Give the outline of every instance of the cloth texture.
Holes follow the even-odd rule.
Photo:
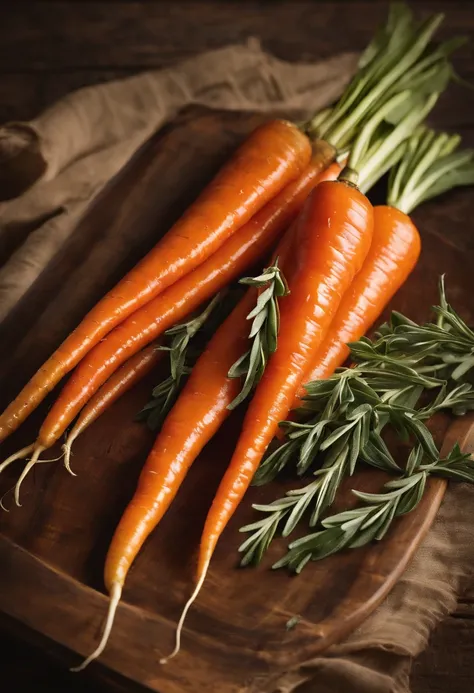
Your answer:
[[[0,323],[9,313],[76,228],[79,218],[106,184],[123,167],[146,140],[187,105],[198,104],[218,109],[268,112],[309,113],[325,107],[337,98],[355,70],[357,55],[346,54],[313,64],[290,64],[265,53],[255,40],[246,45],[236,45],[203,54],[174,67],[83,89],[68,96],[28,123],[9,123],[0,129],[0,255]],[[463,484],[449,488],[435,523],[402,578],[382,604],[357,631],[325,653],[293,670],[256,683],[251,693],[408,693],[411,661],[425,648],[432,629],[456,606],[456,599],[469,576],[474,552],[469,523],[459,520],[470,516],[473,492]]]
[[[255,40],[247,45],[236,45],[210,52],[184,62],[178,67],[152,72],[74,92],[28,123],[9,123],[0,129],[0,201],[0,276],[0,322],[5,318],[73,231],[84,211],[108,181],[121,169],[148,138],[186,106],[197,104],[218,109],[270,112],[283,109],[288,113],[315,112],[328,105],[339,95],[355,68],[356,57],[350,53],[320,63],[291,65],[263,52]]]

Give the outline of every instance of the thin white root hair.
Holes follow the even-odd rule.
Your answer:
[[[15,486],[13,486],[5,492],[0,499],[0,508],[5,512],[10,512],[10,509],[5,506],[4,504],[4,500],[7,495],[14,490]]]
[[[20,490],[22,483],[28,474],[31,470],[36,464],[41,453],[45,450],[45,446],[36,446],[34,450],[33,454],[31,458],[25,466],[15,486],[14,496],[16,505],[21,507],[21,503],[19,501],[19,496]]]
[[[19,459],[25,459],[29,454],[33,452],[35,448],[35,444],[34,443],[21,449],[14,453],[5,460],[0,464],[0,473],[12,463]]]
[[[15,490],[16,484],[14,484],[11,488],[7,489],[3,495],[0,499],[0,507],[4,512],[9,513],[11,508],[7,508],[4,502],[3,502],[8,494]],[[49,462],[56,462],[61,459],[62,455],[51,460],[36,460],[37,464],[46,464]],[[34,449],[34,445],[29,445],[32,450]],[[23,449],[26,450],[26,448]]]
[[[166,664],[171,659],[175,657],[179,652],[181,648],[181,635],[183,627],[188,611],[198,596],[203,585],[209,568],[209,560],[205,565],[202,573],[194,591],[184,608],[182,614],[178,623],[176,633],[175,648],[169,656],[160,659],[160,664]]]
[[[73,430],[62,447],[64,456],[64,465],[67,471],[74,476],[78,476],[72,470],[70,464],[71,453],[71,449],[72,445],[78,434],[78,433],[75,434]]]
[[[98,646],[91,655],[90,655],[78,666],[70,669],[71,672],[79,672],[85,669],[91,662],[99,657],[104,650],[109,639],[118,605],[121,597],[122,587],[119,583],[113,583],[110,593],[110,600],[109,607],[102,637]]]
[[[44,459],[39,459],[37,460],[37,464],[41,464],[48,463],[56,462],[62,459],[63,457],[63,453],[61,453],[58,457],[54,458]]]

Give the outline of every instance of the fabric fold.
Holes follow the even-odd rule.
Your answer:
[[[149,138],[184,107],[195,104],[217,109],[260,112],[313,113],[325,107],[337,98],[355,70],[357,59],[356,54],[346,54],[312,64],[289,64],[265,53],[254,39],[246,45],[235,45],[209,52],[188,60],[177,66],[79,90],[65,97],[29,123],[10,123],[0,129],[0,189],[3,200],[0,204],[0,271],[0,322],[5,318],[73,231],[86,203],[90,203],[108,182]],[[11,237],[15,234],[21,238],[21,244]],[[54,215],[54,222],[47,221]]]

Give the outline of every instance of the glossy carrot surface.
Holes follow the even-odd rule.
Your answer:
[[[199,267],[137,311],[117,327],[84,358],[74,372],[53,406],[39,433],[38,443],[44,447],[49,447],[56,441],[90,398],[118,367],[139,350],[154,340],[167,329],[178,322],[225,286],[240,276],[253,263],[264,256],[296,217],[309,193],[316,184],[321,171],[325,169],[333,154],[333,149],[325,145],[316,150],[310,164],[299,178],[290,184]]]
[[[421,243],[419,233],[408,215],[390,206],[375,206],[374,211],[374,229],[372,245],[360,272],[356,276],[349,290],[344,296],[335,317],[323,342],[313,357],[304,378],[304,382],[327,378],[346,360],[350,353],[347,343],[359,340],[375,322],[389,301],[406,280],[416,264],[421,250]],[[293,404],[293,408],[299,406],[301,397],[306,393],[302,387]]]
[[[168,287],[204,262],[236,231],[246,223],[288,183],[299,176],[311,160],[311,146],[309,140],[296,126],[284,120],[272,120],[255,130],[186,212],[140,263],[136,266],[93,308],[79,325],[39,370],[0,417],[0,442],[21,424],[63,377],[112,329]]]
[[[291,293],[280,302],[281,320],[278,348],[272,357],[249,405],[237,447],[217,492],[205,524],[200,547],[198,573],[200,577],[206,571],[219,537],[241,501],[264,454],[278,427],[278,423],[286,417],[304,376],[312,355],[322,342],[345,293],[349,289],[354,277],[361,268],[369,250],[373,232],[373,211],[368,199],[352,186],[343,182],[322,182],[311,194],[295,230],[292,261],[287,263],[285,273]]]
[[[252,288],[247,291],[244,297],[220,327],[193,368],[189,379],[165,422],[146,463],[135,495],[128,507],[117,529],[107,558],[105,578],[107,589],[111,589],[114,582],[122,584],[130,566],[146,538],[159,521],[172,500],[189,468],[206,444],[214,435],[231,412],[228,408],[240,387],[238,380],[229,378],[228,371],[232,365],[248,348],[249,323],[247,317],[256,304],[257,290]],[[275,252],[284,266],[290,259],[290,234],[286,233]],[[341,167],[334,163],[325,171],[316,175],[315,182],[337,177]],[[151,508],[150,512],[143,514],[143,508]],[[308,169],[306,180],[311,176]]]
[[[115,583],[122,585],[130,566],[146,538],[159,522],[176,494],[190,467],[205,445],[212,437],[230,413],[227,407],[239,390],[239,382],[227,376],[231,364],[246,350],[248,334],[248,323],[246,319],[256,300],[256,291],[250,288],[244,297],[217,331],[196,363],[176,403],[167,417],[143,468],[136,491],[124,513],[116,530],[107,555],[105,570],[105,585],[110,592]]]
[[[116,401],[151,372],[163,357],[165,352],[159,349],[157,344],[152,344],[134,355],[119,368],[98,390],[83,409],[74,426],[70,432],[66,443],[63,447],[65,454],[65,465],[69,470],[69,459],[71,446],[74,441]]]

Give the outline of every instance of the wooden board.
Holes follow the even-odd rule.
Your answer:
[[[251,492],[220,541],[207,583],[188,620],[181,656],[163,668],[157,660],[171,649],[176,620],[192,587],[195,552],[204,518],[238,432],[239,418],[236,414],[210,444],[192,470],[178,498],[132,568],[111,641],[101,661],[110,668],[161,693],[199,693],[214,684],[221,693],[234,693],[268,675],[312,656],[352,630],[373,610],[400,575],[433,519],[444,492],[444,483],[434,481],[416,512],[402,519],[385,541],[376,546],[336,556],[308,567],[298,579],[267,569],[285,547],[276,541],[265,564],[257,570],[236,570],[239,527],[252,519],[251,502],[271,500],[285,492],[281,482]],[[107,602],[102,590],[101,568],[108,543],[154,437],[131,419],[147,397],[153,382],[146,382],[124,397],[78,441],[72,463],[79,476],[72,479],[58,462],[40,466],[24,486],[23,507],[1,517],[0,560],[0,611],[77,653],[88,654],[96,643]],[[153,139],[96,202],[58,258],[48,268],[8,322],[0,328],[1,406],[10,398],[99,296],[143,254],[187,205],[237,143],[260,119],[251,116],[192,113]],[[420,264],[392,305],[415,319],[424,319],[436,297],[437,274],[447,272],[450,295],[469,320],[472,243],[467,225],[451,219],[454,203],[460,217],[469,218],[469,194],[457,192],[425,207],[417,216],[425,247]],[[2,449],[2,455],[30,441],[47,408],[48,401]],[[366,490],[379,488],[384,478],[369,470],[350,483]],[[297,627],[288,632],[285,625],[294,614],[302,617]],[[449,422],[440,418],[437,434],[441,440]],[[341,507],[349,503],[349,485],[339,500]],[[6,491],[14,476],[2,480],[1,488]]]

